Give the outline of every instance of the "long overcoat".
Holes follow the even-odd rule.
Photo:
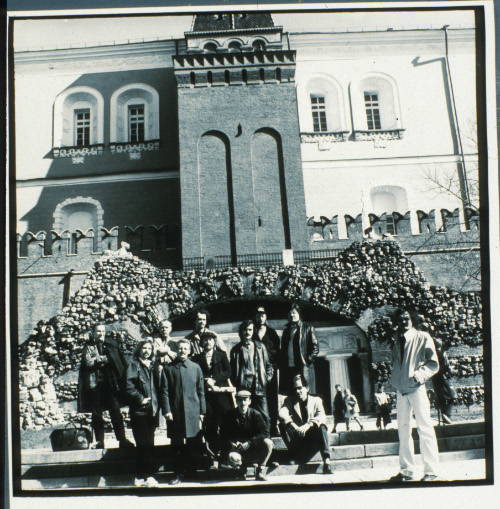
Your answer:
[[[196,437],[201,431],[200,415],[205,415],[206,409],[203,374],[200,366],[188,359],[183,362],[177,359],[170,364],[164,367],[161,389],[161,405],[164,413],[171,412],[173,416],[173,421],[167,421],[167,433],[170,438],[189,438]]]

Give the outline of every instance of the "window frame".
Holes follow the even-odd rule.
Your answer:
[[[77,108],[73,110],[73,145],[77,147],[82,147],[91,145],[91,139],[92,119],[91,108]],[[83,128],[83,143],[79,143],[79,130]],[[78,116],[83,114],[84,115],[88,115],[88,118],[79,119]]]
[[[146,137],[146,125],[145,121],[146,115],[146,106],[143,102],[138,104],[127,104],[127,137],[129,143],[141,143],[145,141]],[[132,113],[132,109],[142,110],[142,113]],[[142,134],[141,131],[141,126],[142,128]]]
[[[378,131],[382,130],[381,113],[379,94],[379,91],[364,90],[363,92],[365,112],[366,116],[367,128],[368,131]],[[373,99],[374,96],[377,99]],[[369,99],[366,97],[369,96]]]
[[[327,105],[326,96],[325,94],[311,93],[310,96],[310,102],[311,112],[313,123],[313,132],[317,133],[321,133],[328,132]],[[322,103],[318,100],[322,99]],[[317,99],[317,102],[313,101]]]

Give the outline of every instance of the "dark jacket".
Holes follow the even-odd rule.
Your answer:
[[[197,436],[200,432],[200,415],[205,415],[206,409],[203,374],[199,365],[188,359],[182,363],[178,358],[164,368],[162,377],[160,401],[163,413],[172,412],[174,421],[167,421],[167,433],[170,438],[189,438]]]
[[[343,393],[338,391],[337,390],[333,401],[334,411],[334,416],[337,418],[344,418],[345,411],[346,409],[346,405]]]
[[[296,341],[294,349],[295,367],[306,366],[313,364],[319,352],[319,348],[314,327],[299,320],[297,329],[293,338],[292,337],[292,328],[290,323],[287,324],[282,334],[281,347],[281,366],[288,366],[288,349],[290,341]]]
[[[260,412],[252,408],[248,408],[247,414],[243,416],[237,407],[228,411],[223,422],[221,430],[221,436],[229,448],[229,442],[250,442],[251,445],[255,445],[268,436],[267,426],[263,416]]]
[[[158,413],[159,405],[153,374],[153,363],[149,369],[141,363],[138,359],[133,359],[128,366],[125,377],[125,393],[129,404],[129,408],[131,416],[136,415],[144,415],[151,412],[153,416]],[[146,405],[142,404],[143,399],[150,397],[151,401]]]
[[[226,353],[216,349],[214,349],[211,365],[208,366],[205,354],[201,353],[194,356],[192,360],[199,365],[203,373],[203,378],[213,378],[215,381],[217,386],[222,387],[229,387],[228,380],[231,376],[231,368]]]
[[[272,328],[266,325],[266,332],[264,336],[260,338],[257,331],[257,326],[255,326],[254,341],[261,341],[266,348],[270,362],[275,370],[277,369],[280,361],[280,339],[275,329]]]
[[[265,395],[268,382],[273,378],[273,368],[269,360],[266,348],[261,341],[254,341],[254,363],[255,375],[250,377],[243,371],[243,342],[238,343],[231,349],[230,358],[231,373],[232,373],[231,379],[234,386],[238,388],[244,388],[253,391],[258,395]]]
[[[439,371],[432,377],[432,381],[435,391],[435,396],[438,403],[443,404],[447,401],[457,399],[457,394],[450,380],[452,374],[449,360],[446,352],[440,350],[436,350],[439,363]]]
[[[107,337],[101,346],[102,353],[102,357],[106,357],[106,361],[99,360],[98,346],[93,339],[89,340],[85,345],[82,354],[82,359],[79,373],[78,388],[78,412],[90,412],[92,407],[92,391],[99,386],[103,390],[111,391],[116,396],[120,396],[121,381],[125,373],[127,363],[119,342],[115,339]]]

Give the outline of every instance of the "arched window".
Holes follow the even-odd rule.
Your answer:
[[[217,46],[216,44],[212,42],[207,42],[203,47],[205,53],[215,53],[217,50]]]
[[[111,143],[134,143],[159,139],[159,96],[157,91],[152,86],[137,83],[124,86],[114,92],[111,98]]]
[[[252,46],[255,52],[261,52],[265,51],[266,45],[264,41],[259,39],[258,39],[254,41],[253,40]]]
[[[309,80],[304,84],[300,84],[298,88],[299,112],[300,123],[302,132],[313,133],[329,132],[329,133],[346,131],[345,115],[342,90],[339,84],[329,76],[323,75],[318,75]]]
[[[104,101],[102,96],[98,91],[88,87],[73,87],[59,94],[54,104],[54,122],[53,137],[54,147],[71,147],[76,146],[81,147],[99,144],[103,144],[103,123]]]
[[[240,42],[236,41],[233,41],[228,44],[228,48],[229,52],[241,52],[242,50],[242,46]]]
[[[366,131],[370,132],[385,131],[403,131],[399,101],[399,97],[396,82],[388,76],[376,74],[363,77],[358,81],[352,82],[350,86],[353,116],[354,131]]]
[[[103,210],[101,204],[93,198],[81,197],[71,198],[64,201],[57,206],[53,216],[54,218],[54,224],[53,229],[60,233],[67,229],[70,233],[69,245],[68,250],[69,254],[77,254],[77,245],[79,238],[78,229],[85,233],[87,230],[92,229],[94,233],[94,251],[98,251],[100,247],[100,233],[101,229],[104,225],[103,216]]]

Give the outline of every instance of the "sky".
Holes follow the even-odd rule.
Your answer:
[[[32,48],[75,45],[80,46],[87,44],[120,42],[183,37],[184,32],[191,30],[192,16],[163,16],[147,16],[94,18],[15,20],[14,25],[14,46],[16,50]],[[311,13],[273,14],[274,24],[283,26],[285,31],[324,30],[365,29],[363,30],[394,28],[441,28],[444,24],[454,27],[474,27],[474,16],[472,11],[460,11],[426,11],[422,12],[408,11],[337,13]]]

